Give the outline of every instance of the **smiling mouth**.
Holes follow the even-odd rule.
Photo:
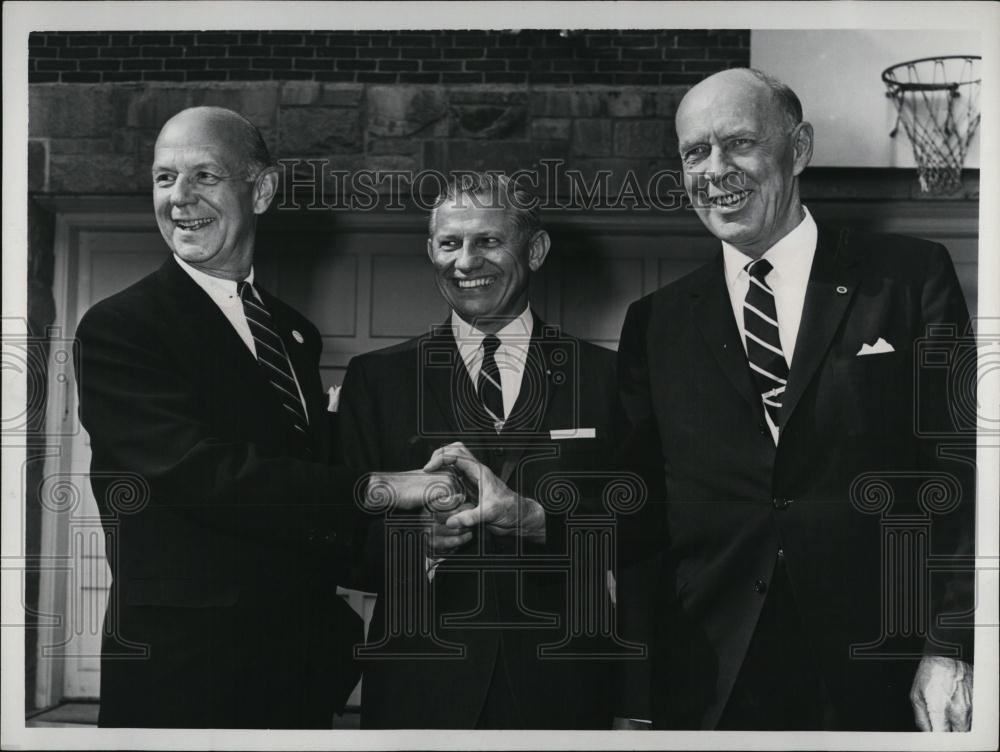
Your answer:
[[[742,190],[737,192],[725,194],[720,196],[713,197],[709,197],[709,203],[712,208],[732,208],[741,205],[750,195],[752,191]]]
[[[202,229],[215,221],[215,218],[207,218],[203,219],[179,220],[173,220],[175,225],[180,229],[184,231],[196,231]]]
[[[453,278],[453,282],[459,289],[464,290],[480,289],[490,287],[495,281],[497,277],[494,276],[469,279],[461,279]]]

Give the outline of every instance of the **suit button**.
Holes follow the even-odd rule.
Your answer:
[[[779,548],[777,552],[777,558],[780,560],[784,560],[785,556],[785,551],[781,548]]]
[[[771,500],[773,505],[776,510],[782,510],[786,509],[789,505],[793,503],[793,499],[784,498],[776,497]]]
[[[758,426],[758,430],[760,435],[764,435],[767,434],[767,430],[765,425],[763,424],[759,424]]]
[[[757,579],[753,586],[754,591],[760,594],[766,593],[767,589],[767,583],[761,579]]]
[[[311,529],[307,532],[307,536],[306,536],[308,541],[314,541],[316,538],[316,531]]]

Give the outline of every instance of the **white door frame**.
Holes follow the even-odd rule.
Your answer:
[[[38,201],[42,206],[55,214],[53,299],[56,305],[48,363],[45,433],[47,440],[42,478],[51,478],[69,469],[68,451],[73,435],[80,430],[72,358],[67,356],[71,333],[75,333],[77,322],[76,298],[79,278],[80,233],[90,230],[124,229],[143,230],[156,229],[147,199],[53,198]],[[69,537],[69,515],[58,508],[58,501],[70,501],[68,497],[60,499],[54,498],[41,505],[40,575],[39,584],[37,663],[35,705],[41,708],[57,704],[64,697],[65,661],[49,649],[64,643],[68,637],[68,574],[74,562],[68,553]],[[62,492],[72,497],[73,489],[64,488]]]

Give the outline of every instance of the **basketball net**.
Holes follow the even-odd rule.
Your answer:
[[[898,121],[889,136],[894,138],[902,125],[912,145],[921,191],[931,195],[944,195],[956,193],[962,189],[961,173],[970,144],[979,126],[980,118],[978,103],[981,81],[978,75],[979,56],[948,56],[916,60],[898,64],[885,70],[881,76],[887,88],[887,95],[896,104]]]

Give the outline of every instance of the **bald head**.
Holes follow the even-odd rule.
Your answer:
[[[172,142],[178,137],[189,138],[192,132],[200,134],[206,144],[224,149],[234,156],[246,173],[240,177],[252,177],[272,165],[270,154],[262,136],[256,126],[240,114],[226,108],[211,106],[199,106],[183,110],[172,117],[162,127],[156,143],[156,149]]]
[[[803,120],[803,113],[800,100],[792,89],[777,79],[759,70],[750,68],[735,68],[719,72],[703,80],[694,86],[686,93],[677,110],[677,116],[681,115],[686,105],[707,97],[738,98],[742,100],[754,100],[757,107],[772,108],[774,115],[780,118],[787,130],[791,130]]]

